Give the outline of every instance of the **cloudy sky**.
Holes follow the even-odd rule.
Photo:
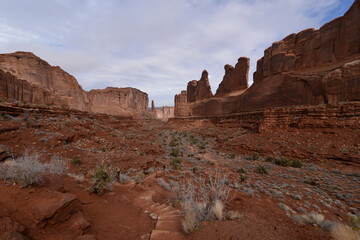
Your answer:
[[[281,40],[289,34],[311,27],[317,28],[336,17],[343,15],[353,2],[353,0],[30,0],[0,0],[0,53],[7,53],[17,51],[30,51],[53,65],[59,65],[66,71],[75,76],[85,90],[104,88],[108,86],[121,87],[134,87],[149,93],[149,99],[155,101],[156,106],[173,105],[174,95],[187,87],[188,81],[200,78],[203,68],[208,70],[212,91],[215,92],[223,77],[225,64],[235,65],[239,57],[244,56],[250,57],[251,65],[249,77],[251,83],[257,60],[262,57],[264,49],[270,46],[275,41]]]

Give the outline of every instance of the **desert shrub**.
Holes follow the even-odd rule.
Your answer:
[[[120,183],[124,183],[125,181],[129,181],[132,179],[126,174],[119,173],[119,181]]]
[[[360,237],[359,232],[356,231],[349,226],[339,223],[340,224],[336,224],[336,226],[332,229],[331,233],[332,237],[336,240],[359,240]]]
[[[140,171],[135,175],[134,180],[136,184],[144,184],[143,181],[145,176],[143,172],[144,171]]]
[[[165,190],[170,191],[171,189],[169,184],[162,178],[157,178],[157,181],[158,185],[165,189]]]
[[[275,164],[282,166],[289,167],[302,168],[303,164],[301,160],[297,159],[296,160],[292,160],[288,158],[281,156],[283,157],[277,158],[276,158],[274,162],[275,162]]]
[[[324,218],[324,216],[320,214],[315,212],[310,212],[312,213],[303,215],[304,220],[308,223],[310,224],[314,224],[319,225],[323,222]]]
[[[269,156],[268,155],[265,159],[265,162],[273,162],[273,157]]]
[[[17,182],[23,187],[41,184],[45,175],[48,174],[52,174],[61,175],[66,171],[67,163],[58,157],[54,157],[49,163],[41,163],[39,154],[31,154],[26,151],[23,156],[19,157],[8,163],[0,164],[0,179]]]
[[[269,173],[268,169],[264,166],[260,165],[258,165],[256,169],[256,173],[257,172],[261,174],[268,174]]]
[[[241,173],[240,176],[240,181],[243,182],[247,179],[248,179],[249,176],[243,173]]]
[[[174,147],[178,145],[177,141],[175,140],[177,139],[172,139],[170,143],[169,144],[170,147]]]
[[[198,147],[198,148],[203,150],[206,149],[206,145],[203,141]]]
[[[226,185],[227,179],[225,175],[222,179],[217,175],[214,177],[209,176],[206,182],[203,178],[196,178],[191,179],[186,182],[181,182],[177,184],[173,184],[173,190],[181,204],[182,210],[182,226],[185,233],[189,233],[192,232],[198,228],[202,222],[214,219],[223,219],[223,210],[224,206],[228,200],[230,189]]]
[[[177,170],[181,168],[182,160],[183,159],[177,158],[172,158],[170,162],[173,167]]]
[[[349,224],[352,229],[358,231],[359,233],[360,229],[360,216],[352,215],[350,215],[349,218]]]
[[[246,174],[247,173],[245,169],[241,167],[242,168],[239,168],[235,171],[241,174]]]
[[[107,185],[110,184],[114,174],[114,172],[111,168],[111,167],[101,163],[100,165],[96,166],[96,168],[91,171],[89,175],[91,184],[90,191],[90,192],[98,194],[102,194]]]
[[[205,162],[209,165],[214,166],[215,164],[215,162],[210,160],[207,160],[207,162]]]
[[[230,158],[234,159],[236,155],[234,154],[236,153],[231,153],[230,156]]]
[[[82,163],[82,158],[81,160],[80,156],[76,155],[78,156],[74,156],[72,160],[72,164],[76,166],[80,166]]]
[[[258,152],[254,152],[252,156],[252,160],[256,160],[259,159],[259,153]]]
[[[178,148],[173,148],[170,153],[170,156],[177,157],[180,155],[180,149]]]

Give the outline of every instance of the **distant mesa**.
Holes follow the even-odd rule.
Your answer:
[[[253,76],[254,82],[252,86],[248,88],[249,59],[242,57],[235,66],[225,65],[225,75],[216,92],[215,96],[211,96],[208,86],[207,71],[200,81],[192,81],[188,84],[187,92],[182,90],[181,94],[175,96],[175,117],[210,116],[227,115],[276,107],[326,104],[360,100],[360,0],[356,0],[344,16],[334,19],[317,30],[310,28],[295,34],[290,34],[282,40],[274,43],[264,51],[264,56],[257,63],[257,69]],[[205,82],[200,85],[201,81]]]

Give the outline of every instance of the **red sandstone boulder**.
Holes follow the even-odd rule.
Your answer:
[[[210,98],[213,96],[209,82],[208,75],[208,73],[205,69],[202,73],[201,79],[199,81],[195,80],[189,82],[187,86],[187,102],[194,102]]]

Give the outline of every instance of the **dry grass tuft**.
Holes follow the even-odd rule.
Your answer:
[[[332,237],[336,240],[359,240],[360,238],[360,236],[358,232],[354,230],[350,227],[343,224],[339,223],[332,229],[331,233]]]
[[[213,207],[213,211],[217,219],[221,221],[223,218],[223,212],[224,206],[222,202],[220,201],[222,200],[217,199],[216,198],[215,203]]]

